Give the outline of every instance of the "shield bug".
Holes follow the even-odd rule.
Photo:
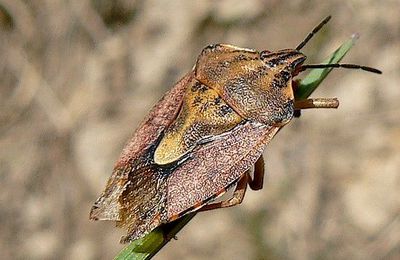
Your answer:
[[[243,200],[247,186],[254,190],[261,189],[263,184],[264,166],[262,154],[264,148],[279,130],[293,118],[295,110],[310,108],[335,108],[339,105],[336,99],[317,99],[295,100],[293,89],[295,85],[293,78],[300,72],[310,68],[342,67],[360,69],[376,73],[382,73],[374,68],[350,64],[327,64],[305,65],[306,56],[299,51],[331,17],[327,17],[294,49],[285,49],[277,51],[263,51],[241,48],[225,44],[217,44],[208,46],[202,50],[193,69],[182,78],[154,107],[123,150],[104,191],[91,208],[90,218],[94,220],[114,220],[119,226],[127,229],[128,233],[120,242],[126,242],[140,238],[161,224],[170,222],[190,212],[234,206]],[[235,185],[235,189],[231,198],[220,202],[213,201]],[[254,166],[254,176],[250,176],[251,167]]]

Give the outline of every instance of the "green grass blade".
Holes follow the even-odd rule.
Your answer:
[[[309,97],[330,72],[333,68],[325,68],[323,69],[315,69],[311,70],[307,76],[300,81],[297,89],[295,95],[296,99],[299,100],[305,99]],[[353,46],[358,37],[354,36],[351,39],[341,45],[333,54],[322,62],[320,64],[331,64],[340,62],[347,53]]]
[[[120,251],[120,253],[113,259],[118,260],[145,260],[150,259],[164,246],[172,239],[175,238],[176,234],[197,214],[195,213],[191,213],[175,221],[161,226],[157,228],[143,238],[134,241]]]
[[[156,229],[141,239],[136,240],[132,242],[122,250],[120,252],[114,259],[117,260],[145,260],[150,259],[178,233],[197,213],[191,213],[171,223],[162,226]],[[314,69],[303,79],[299,83],[295,93],[296,99],[307,99],[311,94],[320,84],[333,68],[326,68],[324,69]],[[342,59],[355,43],[357,37],[353,37],[343,44],[328,58],[321,63],[337,63]]]

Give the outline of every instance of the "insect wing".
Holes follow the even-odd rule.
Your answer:
[[[164,96],[151,111],[147,117],[135,132],[132,137],[123,150],[121,155],[115,166],[112,174],[108,181],[105,189],[101,195],[94,204],[90,213],[90,218],[94,220],[111,220],[118,221],[118,226],[126,226],[131,234],[134,226],[136,227],[138,236],[160,224],[159,223],[158,214],[162,205],[163,207],[162,199],[154,194],[162,194],[164,187],[163,179],[158,176],[159,172],[149,166],[149,152],[165,128],[174,120],[178,113],[181,106],[187,82],[194,76],[192,71],[185,76],[168,92]],[[147,201],[147,207],[154,208],[143,212],[152,216],[141,216],[142,220],[132,218],[136,212],[142,210]],[[159,208],[153,206],[158,203]]]
[[[168,206],[167,213],[169,220],[173,220],[199,208],[226,191],[231,185],[235,184],[236,180],[253,165],[261,155],[265,146],[273,137],[279,129],[279,127],[268,126],[263,124],[246,121],[238,126],[209,143],[200,146],[192,152],[191,159],[171,173],[168,179]]]

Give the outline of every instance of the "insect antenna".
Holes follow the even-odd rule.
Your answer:
[[[312,37],[331,19],[331,16],[329,15],[314,28],[307,36],[296,48],[298,51],[303,48]]]
[[[335,63],[333,64],[310,64],[302,65],[301,67],[301,71],[305,71],[303,70],[314,68],[314,69],[333,68],[337,68],[356,69],[360,69],[369,72],[380,74],[383,72],[375,68],[365,66],[354,64],[343,64]]]

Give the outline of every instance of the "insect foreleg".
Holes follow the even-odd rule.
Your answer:
[[[308,99],[296,101],[294,105],[297,110],[303,109],[314,108],[336,108],[339,106],[339,102],[337,98],[315,98],[313,99]]]

